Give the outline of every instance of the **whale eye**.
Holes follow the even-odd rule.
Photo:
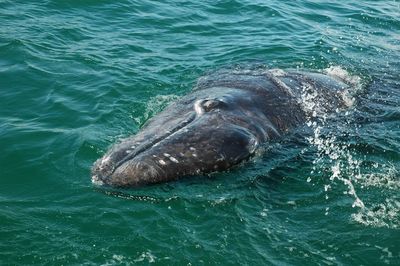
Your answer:
[[[202,108],[203,108],[205,112],[208,112],[214,109],[221,108],[221,107],[226,104],[221,100],[217,99],[207,99],[209,100],[205,100],[202,104]]]
[[[194,104],[194,109],[198,115],[201,115],[206,112],[209,112],[216,109],[220,109],[227,106],[227,105],[223,100],[219,99],[199,99],[201,100],[197,100]]]

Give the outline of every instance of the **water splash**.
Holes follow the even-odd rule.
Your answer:
[[[399,172],[393,164],[389,163],[368,162],[365,155],[358,153],[350,142],[342,139],[357,138],[359,129],[352,119],[351,109],[343,112],[336,111],[341,123],[331,124],[329,115],[324,110],[325,102],[321,96],[308,85],[302,88],[301,103],[308,116],[308,121],[307,125],[311,128],[313,133],[307,140],[316,150],[316,157],[313,161],[311,176],[328,176],[328,181],[324,184],[325,198],[329,200],[329,193],[336,185],[341,184],[346,185],[346,190],[342,193],[353,197],[352,207],[357,211],[351,215],[352,221],[368,226],[379,227],[398,228],[400,223],[400,203],[396,196],[390,196],[394,193],[388,193],[383,202],[374,202],[374,199],[366,198],[362,200],[358,195],[372,187],[377,187],[385,191],[397,191],[400,187]],[[343,92],[343,99],[346,103],[353,104],[355,94],[362,87],[360,78],[351,76],[343,69],[336,67],[332,67],[324,71],[350,85],[352,90]],[[311,182],[314,177],[308,177],[306,182]],[[326,207],[325,214],[329,215],[329,207]]]
[[[359,157],[362,157],[351,149],[351,145],[338,141],[338,138],[330,133],[322,134],[324,124],[315,123],[313,129],[315,134],[307,139],[313,146],[317,148],[317,156],[313,163],[312,174],[329,175],[329,183],[324,185],[325,194],[325,198],[328,199],[328,195],[338,180],[348,188],[343,193],[349,195],[354,199],[352,207],[357,207],[356,212],[351,215],[352,220],[358,223],[368,226],[379,227],[400,228],[400,203],[396,196],[392,196],[400,187],[399,173],[395,166],[389,163],[381,164],[374,162],[370,168],[366,166],[367,162]],[[374,188],[379,188],[380,194],[386,194],[385,198],[382,203],[377,199],[371,198],[361,199],[358,195],[357,191],[361,193],[370,190]],[[327,208],[325,214],[329,215],[329,208]],[[307,182],[311,182],[312,178],[308,177]],[[344,124],[348,126],[350,123]]]
[[[328,192],[336,181],[340,181],[347,186],[347,191],[344,191],[344,194],[348,194],[355,199],[351,207],[357,207],[364,208],[365,206],[363,202],[358,196],[354,185],[360,177],[360,167],[361,161],[354,158],[348,144],[343,144],[337,141],[337,137],[330,133],[325,134],[321,133],[326,119],[322,124],[316,123],[311,124],[315,134],[307,139],[313,146],[317,148],[317,156],[313,163],[313,172],[329,174],[329,184],[325,185],[325,191]],[[311,182],[310,178],[306,181]],[[326,197],[328,200],[328,196],[326,193]]]
[[[144,262],[151,263],[155,263],[157,258],[156,256],[151,253],[151,251],[146,251],[142,253],[139,257],[134,260],[135,263]]]
[[[348,188],[344,193],[350,195],[354,200],[352,207],[365,208],[364,204],[357,194],[354,183],[357,178],[360,167],[360,161],[354,159],[349,149],[347,144],[340,143],[337,139],[337,132],[325,132],[328,127],[327,121],[331,118],[325,107],[328,103],[329,99],[325,99],[322,95],[309,84],[305,83],[301,89],[301,95],[300,104],[308,116],[308,120],[307,125],[312,129],[313,133],[307,140],[311,145],[317,149],[317,155],[313,162],[312,174],[316,173],[329,175],[329,184],[324,184],[324,189],[326,193],[332,189],[332,185],[338,180]],[[360,78],[351,76],[347,71],[339,67],[331,67],[323,71],[327,74],[349,85],[349,89],[343,91],[340,95],[347,106],[350,107],[353,105],[354,101],[352,97],[353,89],[358,89],[360,86]],[[347,110],[344,114],[345,119],[348,116],[349,112]],[[306,182],[311,182],[312,178],[308,177]],[[339,108],[335,112],[340,113]],[[325,198],[328,199],[328,193]]]
[[[388,198],[382,203],[374,204],[367,208],[360,209],[357,213],[353,213],[351,217],[356,222],[367,226],[380,227],[384,227],[396,229],[400,227],[400,202],[395,199]]]
[[[386,163],[382,164],[374,162],[370,168],[368,172],[362,174],[362,178],[359,178],[358,182],[362,188],[367,187],[372,187],[383,188],[387,190],[391,190],[395,191],[400,189],[400,173],[392,163]]]
[[[381,164],[376,162],[372,164],[372,166],[366,168],[365,173],[360,172],[357,181],[361,188],[367,190],[375,188],[379,189],[380,193],[385,194],[386,198],[381,202],[369,202],[368,207],[359,210],[351,216],[354,221],[363,225],[376,227],[399,228],[400,226],[400,203],[396,192],[400,189],[400,173],[392,163],[385,163]]]

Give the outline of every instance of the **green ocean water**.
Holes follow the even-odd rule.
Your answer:
[[[256,1],[236,0],[214,1],[110,1],[106,0],[66,1],[0,1],[0,265],[132,265],[354,265],[398,265],[400,260],[400,4],[398,0],[333,1]],[[119,190],[92,185],[90,175],[90,167],[113,143],[138,131],[145,122],[172,101],[189,92],[200,76],[222,68],[238,68],[255,65],[266,68],[293,68],[318,70],[334,67],[350,72],[349,77],[360,79],[353,106],[348,110],[308,128],[302,128],[267,146],[266,151],[230,171],[137,189]]]

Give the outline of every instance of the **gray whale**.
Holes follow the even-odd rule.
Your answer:
[[[200,78],[192,92],[171,104],[163,111],[148,121],[136,135],[123,140],[116,144],[101,158],[96,161],[92,169],[92,182],[119,187],[133,187],[175,180],[185,176],[209,173],[228,169],[253,155],[260,146],[281,136],[291,129],[305,123],[312,114],[303,106],[304,94],[308,92],[317,95],[311,100],[320,102],[324,112],[331,112],[346,105],[342,93],[351,86],[339,78],[321,73],[271,69],[273,70],[240,70],[222,71]]]

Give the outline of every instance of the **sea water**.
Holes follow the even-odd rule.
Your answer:
[[[336,1],[257,1],[235,0],[211,1],[131,1],[86,0],[1,1],[0,8],[0,265],[148,265],[366,265],[399,264],[400,255],[400,2],[396,0]],[[230,171],[137,189],[122,190],[100,187],[91,183],[90,167],[114,142],[137,132],[144,123],[170,103],[190,91],[200,76],[222,68],[239,69],[255,65],[260,68],[285,68],[327,71],[353,82],[356,88],[347,95],[348,108],[327,116],[313,99],[318,96],[303,91],[302,105],[311,111],[307,125],[296,129],[280,140],[267,145],[253,158]]]

